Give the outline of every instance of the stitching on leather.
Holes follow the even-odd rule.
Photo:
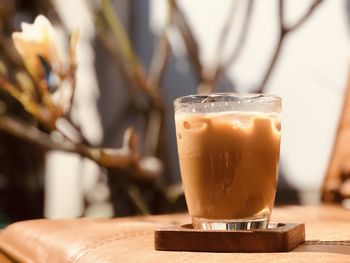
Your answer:
[[[85,256],[90,253],[97,248],[101,247],[115,241],[120,240],[126,238],[133,238],[145,236],[149,235],[149,233],[147,232],[137,232],[135,231],[134,233],[126,232],[121,232],[116,235],[113,235],[113,237],[106,239],[98,241],[93,242],[89,244],[88,244],[82,248],[76,253],[69,258],[68,262],[79,262],[81,258]],[[350,240],[334,241],[326,241],[312,240],[308,240],[310,241],[305,241],[304,245],[319,245],[330,246],[328,245],[337,246],[350,246]]]
[[[70,257],[69,256],[68,262],[79,262],[81,258],[85,256],[97,248],[105,245],[115,241],[127,238],[133,238],[143,236],[145,236],[149,234],[148,232],[136,232],[132,233],[128,232],[120,232],[116,237],[115,233],[112,238],[104,239],[105,240],[100,240],[90,243],[83,247],[76,253]]]
[[[324,241],[314,240],[316,241],[310,240],[312,241],[305,241],[304,245],[321,245],[330,246],[328,245],[337,246],[350,246],[350,240],[334,241]]]

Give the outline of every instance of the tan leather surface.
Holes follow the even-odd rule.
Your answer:
[[[26,221],[13,224],[0,233],[0,249],[11,255],[14,259],[24,262],[79,262],[83,263],[92,262],[294,262],[350,262],[350,211],[335,206],[303,207],[290,206],[292,207],[274,208],[272,217],[274,221],[285,222],[306,222],[306,244],[300,246],[290,253],[267,253],[263,254],[227,253],[166,252],[154,251],[153,231],[155,227],[164,224],[185,223],[190,219],[185,215],[175,215],[155,216],[102,220],[83,219],[67,220],[40,220]]]
[[[8,257],[0,252],[0,263],[12,263],[13,261]]]

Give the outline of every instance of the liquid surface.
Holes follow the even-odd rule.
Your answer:
[[[273,205],[276,189],[280,142],[280,122],[278,114],[269,114],[242,112],[227,112],[225,113],[195,114],[179,114],[175,115],[178,149],[181,175],[184,186],[186,199],[190,215],[194,217],[212,219],[234,219],[251,218],[269,215]]]

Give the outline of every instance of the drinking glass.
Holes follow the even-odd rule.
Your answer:
[[[267,228],[275,197],[279,162],[281,125],[281,100],[278,96],[263,94],[250,94],[216,93],[207,95],[192,95],[179,98],[175,100],[175,118],[178,152],[182,182],[183,182],[187,206],[192,220],[193,227],[197,229],[216,230],[235,230]]]

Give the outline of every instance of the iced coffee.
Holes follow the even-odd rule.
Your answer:
[[[247,229],[267,227],[276,191],[280,143],[280,98],[269,95],[251,95],[213,94],[206,96],[191,96],[178,99],[175,103],[176,110],[175,115],[177,141],[181,175],[185,191],[186,201],[195,228],[209,229]]]

